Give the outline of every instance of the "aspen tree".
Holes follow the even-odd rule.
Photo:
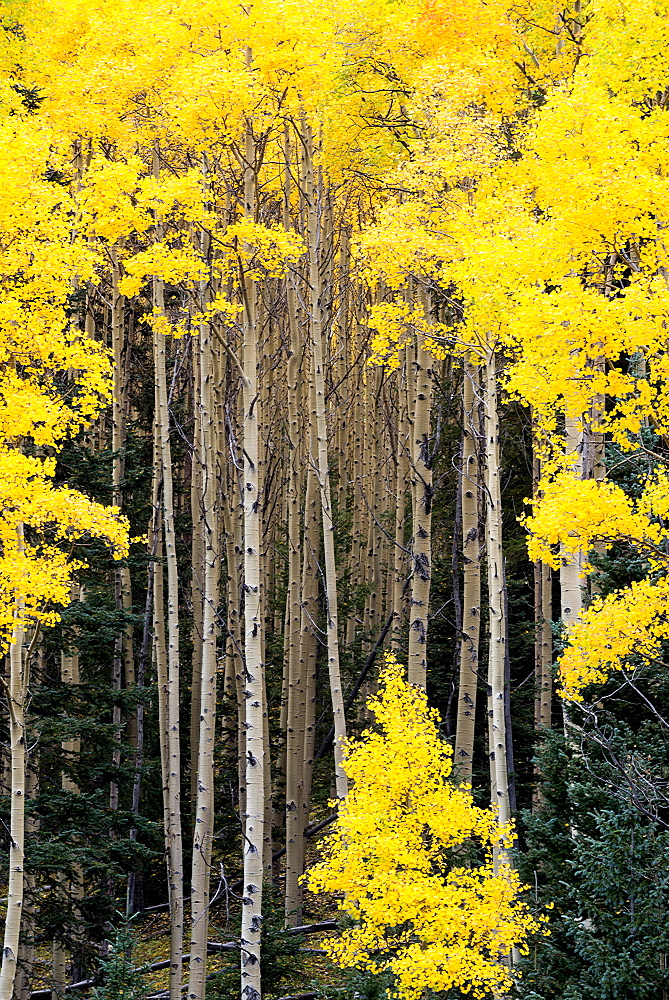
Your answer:
[[[395,435],[395,512],[392,583],[392,596],[393,624],[391,646],[395,652],[401,647],[402,629],[405,615],[404,584],[407,573],[407,564],[405,539],[406,525],[406,495],[409,467],[410,442],[408,425],[405,382],[408,377],[406,355],[403,350],[395,380],[397,400],[396,404],[397,424]]]
[[[263,854],[265,803],[265,753],[263,711],[264,665],[262,657],[261,582],[261,516],[259,488],[259,408],[257,330],[256,323],[257,291],[255,279],[246,273],[241,275],[244,293],[242,366],[243,438],[244,460],[243,466],[244,556],[244,657],[246,749],[245,769],[246,803],[243,834],[244,839],[241,941],[241,967],[242,997],[246,1000],[261,1000],[260,942],[263,908]],[[252,123],[247,122],[243,157],[244,165],[243,213],[245,218],[254,220],[256,211],[256,152]],[[246,50],[247,69],[252,65],[251,50]]]
[[[191,547],[191,599],[193,612],[192,639],[190,741],[190,793],[191,809],[194,810],[197,799],[200,714],[203,641],[203,609],[202,592],[204,575],[203,530],[202,519],[203,469],[198,451],[201,440],[201,412],[197,403],[200,381],[200,352],[193,344],[191,349],[192,361],[191,365],[193,384],[193,445],[191,459],[191,473],[190,496],[192,530]]]
[[[275,527],[274,517],[279,500],[276,488],[278,483],[277,454],[275,443],[280,437],[276,419],[279,409],[275,395],[274,381],[271,376],[273,358],[278,357],[277,325],[274,321],[272,307],[265,295],[257,295],[256,330],[265,333],[260,345],[259,370],[265,369],[266,373],[259,381],[259,446],[258,491],[261,498],[261,582],[260,586],[261,662],[266,663],[266,624],[270,619],[271,602],[276,588],[272,568],[275,557],[273,538]],[[263,758],[264,776],[263,862],[264,879],[270,880],[272,871],[272,829],[273,807],[272,762],[270,748],[269,715],[265,674],[263,669],[262,701],[263,743],[265,750]],[[263,282],[270,292],[274,283],[269,279]]]
[[[583,558],[581,552],[571,553],[563,545],[561,549],[560,574],[561,614],[563,623],[567,628],[579,618],[583,607],[582,579],[583,571]],[[575,476],[581,478],[583,470],[583,435],[581,421],[572,414],[567,413],[565,419],[565,453]]]
[[[223,591],[224,607],[220,612],[224,622],[224,657],[223,690],[227,710],[223,720],[223,751],[225,759],[231,763],[237,758],[237,766],[244,759],[241,694],[241,669],[242,647],[240,628],[240,606],[241,596],[240,575],[241,543],[240,539],[242,510],[237,496],[238,476],[235,461],[236,449],[232,446],[230,425],[233,419],[233,409],[230,394],[238,392],[238,375],[233,366],[223,366],[219,357],[217,366],[221,374],[214,385],[216,420],[216,471],[220,545],[221,549],[219,587]],[[212,291],[218,294],[221,290],[221,282],[212,275]],[[192,706],[191,727],[199,723]],[[199,518],[200,506],[195,497],[197,508],[195,516]],[[231,299],[232,293],[229,287],[226,295]],[[226,211],[230,208],[226,197]],[[214,326],[216,340],[219,334]],[[194,357],[194,365],[199,360]],[[215,256],[212,251],[212,264]]]
[[[236,750],[238,776],[239,814],[244,817],[246,810],[246,726],[244,688],[244,665],[242,627],[243,579],[243,523],[242,490],[237,482],[237,444],[231,440],[231,433],[228,427],[228,438],[230,459],[226,478],[227,488],[223,506],[223,520],[225,532],[226,572],[226,621],[227,629],[226,652],[226,681],[229,685],[229,693],[237,710],[236,729],[237,733]]]
[[[191,937],[188,997],[192,1000],[203,1000],[205,993],[207,945],[209,917],[209,883],[214,815],[214,772],[213,765],[216,715],[217,645],[216,619],[219,601],[220,559],[219,554],[219,525],[216,482],[216,433],[213,383],[216,376],[211,325],[203,321],[199,333],[199,382],[193,403],[200,413],[198,424],[200,434],[194,459],[200,465],[204,488],[202,496],[202,522],[204,534],[203,559],[204,577],[200,599],[202,603],[202,671],[200,689],[199,747],[197,762],[197,794],[194,828],[191,901]],[[207,285],[204,281],[201,287],[202,312],[206,309]],[[206,257],[209,247],[204,247]]]
[[[506,635],[505,596],[499,444],[499,423],[496,356],[494,348],[488,348],[485,361],[484,404],[486,515],[486,548],[489,612],[489,656],[488,669],[490,745],[491,776],[494,778],[492,800],[498,811],[500,824],[507,824],[511,818],[507,764],[507,739],[505,710],[505,655]]]
[[[303,872],[303,842],[304,822],[303,809],[306,721],[306,661],[301,655],[301,567],[300,504],[302,488],[302,465],[304,455],[300,440],[299,399],[302,349],[297,299],[293,276],[289,274],[286,279],[287,316],[290,340],[286,368],[288,463],[287,506],[288,582],[286,598],[286,655],[287,678],[286,707],[286,758],[285,821],[286,855],[285,911],[287,925],[298,925],[301,921],[301,885],[299,879]],[[287,124],[284,136],[284,229],[290,229],[291,177],[290,141]]]
[[[481,587],[479,510],[480,484],[479,431],[478,408],[480,393],[478,366],[468,357],[464,366],[463,389],[463,429],[461,463],[459,473],[462,502],[462,526],[461,530],[463,569],[462,635],[460,641],[458,706],[454,761],[458,776],[464,783],[471,784],[479,662],[479,647],[481,612]]]
[[[37,910],[36,903],[36,877],[34,871],[27,870],[24,874],[24,900],[15,987],[16,1000],[30,1000],[36,953]],[[39,755],[35,746],[30,753],[26,755],[26,804],[35,800],[39,790]],[[39,817],[34,809],[26,810],[25,823],[25,834],[28,841],[37,833],[40,823]],[[31,736],[30,720],[26,718],[26,730],[27,742],[36,743]]]
[[[170,435],[170,424],[166,375],[166,337],[164,327],[164,287],[161,279],[155,278],[153,283],[154,303],[153,342],[155,381],[156,445],[156,460],[158,464],[158,479],[161,483],[163,525],[168,584],[167,593],[167,666],[166,686],[161,690],[159,684],[159,695],[166,698],[165,720],[167,735],[168,838],[167,851],[169,857],[168,874],[170,890],[171,947],[170,954],[170,1000],[177,1000],[181,995],[183,940],[183,859],[181,817],[181,777],[179,712],[179,629],[178,574],[174,518],[174,498]],[[153,159],[154,177],[159,175],[159,152],[154,148]],[[164,613],[158,602],[159,588],[154,591],[158,614]],[[157,221],[157,236],[161,237],[161,225]]]
[[[432,457],[430,449],[430,420],[433,389],[433,356],[426,350],[419,337],[415,347],[414,369],[411,373],[414,398],[412,434],[411,474],[413,509],[412,560],[412,581],[410,607],[408,663],[408,682],[425,688],[427,668],[427,642],[431,569],[431,530],[433,491]],[[429,312],[429,302],[427,293],[421,292],[419,296],[426,318]]]
[[[5,692],[8,706],[11,762],[11,788],[9,870],[7,897],[7,913],[5,921],[2,958],[0,970],[0,997],[10,1000],[14,992],[24,900],[24,860],[26,759],[25,702],[27,691],[27,666],[24,650],[23,608],[20,599],[15,610],[15,623],[9,654],[9,683]],[[19,551],[23,551],[23,525],[19,524],[17,530]]]
[[[175,885],[171,875],[172,859],[168,848],[171,840],[169,801],[169,749],[167,688],[168,684],[167,645],[164,605],[163,533],[160,505],[161,501],[162,483],[160,476],[157,421],[154,417],[154,471],[152,492],[153,510],[149,530],[153,592],[152,627],[153,636],[152,649],[158,694],[158,707],[159,743],[163,805],[163,823],[170,913],[172,908],[172,895]]]
[[[217,370],[223,373],[215,388],[216,428],[217,453],[216,460],[217,500],[219,523],[220,568],[219,587],[219,599],[222,605],[219,611],[218,621],[223,621],[223,647],[222,652],[223,672],[223,697],[226,710],[222,720],[222,751],[224,760],[231,766],[236,762],[238,734],[237,677],[241,642],[239,635],[239,587],[238,574],[235,570],[236,618],[237,633],[233,639],[230,633],[233,623],[230,613],[231,607],[228,588],[236,558],[238,563],[240,552],[232,550],[230,565],[227,564],[229,545],[228,533],[231,521],[228,515],[231,506],[239,517],[239,504],[235,502],[235,497],[228,499],[228,480],[234,481],[230,475],[232,463],[229,458],[227,426],[228,399],[231,380],[237,383],[237,373],[224,364],[219,353]]]
[[[344,744],[346,737],[346,724],[340,674],[337,581],[334,542],[334,524],[332,508],[328,452],[325,389],[323,309],[319,254],[322,220],[319,216],[323,209],[321,184],[315,185],[313,167],[313,151],[311,131],[307,124],[304,137],[306,195],[308,220],[309,275],[311,292],[311,314],[310,319],[314,414],[317,438],[317,454],[310,457],[317,470],[321,501],[325,573],[325,599],[329,677],[335,733],[334,746],[336,795],[341,799],[346,798],[347,780],[343,765]]]
[[[304,870],[305,846],[304,832],[309,818],[313,772],[316,713],[316,675],[319,646],[319,583],[318,560],[322,514],[320,510],[319,484],[316,472],[311,464],[307,469],[304,503],[303,556],[300,591],[301,601],[299,656],[300,677],[304,678],[304,730],[301,745],[296,751],[299,779],[297,803],[298,817],[291,843],[287,845],[287,892],[290,884],[292,898],[297,904],[298,916],[303,892],[298,879]],[[311,422],[308,445],[311,455],[316,449],[316,428]],[[288,868],[290,859],[290,883]]]
[[[37,881],[35,871],[28,868],[24,873],[24,899],[15,986],[16,1000],[30,1000],[36,954],[36,943],[38,907],[38,900],[36,891]],[[28,843],[35,838],[40,826],[40,817],[35,808],[35,800],[39,793],[40,758],[38,737],[34,727],[34,719],[27,713],[25,719],[26,749],[26,769],[25,792],[26,803],[25,826],[25,838]],[[44,670],[44,651],[34,652],[34,641],[26,651],[26,676],[37,674],[37,681],[42,683]],[[26,706],[29,702],[28,688],[26,683]]]

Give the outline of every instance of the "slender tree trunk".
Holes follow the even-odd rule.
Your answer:
[[[243,1000],[261,1000],[260,948],[263,907],[263,855],[265,800],[265,753],[263,711],[264,664],[262,659],[261,580],[261,510],[259,490],[259,415],[258,361],[256,315],[256,283],[249,275],[242,275],[245,296],[243,358],[243,436],[244,456],[243,479],[244,541],[244,628],[246,731],[246,806],[244,828],[243,886],[241,940],[241,993]],[[256,200],[256,149],[250,122],[246,130],[244,184],[244,216],[254,221]],[[247,65],[251,65],[251,53],[247,50]]]
[[[347,794],[347,780],[343,765],[344,745],[346,737],[346,724],[340,674],[337,585],[334,539],[334,524],[331,500],[326,418],[322,289],[319,265],[320,219],[322,191],[317,191],[314,183],[310,128],[306,126],[305,146],[307,158],[306,169],[306,195],[308,203],[309,267],[311,293],[311,323],[312,373],[315,410],[314,417],[317,433],[317,453],[314,457],[318,473],[321,501],[325,572],[325,598],[329,677],[335,733],[334,748],[336,796],[342,800]]]
[[[5,922],[2,958],[0,970],[0,997],[4,1000],[11,1000],[14,992],[24,900],[24,858],[26,759],[25,714],[26,678],[25,674],[23,610],[19,602],[14,615],[15,624],[9,655],[10,672],[8,689],[6,693],[8,703],[11,763],[11,803],[10,818],[9,869],[7,896],[7,910]],[[21,524],[17,529],[19,537],[19,549],[23,548],[23,529]]]
[[[223,513],[225,529],[226,559],[226,614],[227,628],[226,651],[226,678],[229,678],[232,701],[237,707],[236,731],[237,735],[236,744],[238,779],[238,800],[239,814],[243,817],[246,811],[246,719],[244,694],[245,688],[241,609],[243,590],[243,516],[241,486],[237,485],[235,475],[230,475]],[[230,452],[236,455],[236,447],[230,441]]]
[[[286,741],[286,792],[285,797],[286,855],[285,907],[286,925],[299,925],[302,919],[301,912],[302,891],[299,879],[303,872],[303,804],[306,710],[306,664],[300,655],[301,611],[300,581],[302,548],[300,537],[300,503],[303,477],[302,468],[304,453],[300,440],[299,399],[300,386],[301,346],[297,300],[293,279],[290,274],[286,280],[290,347],[286,371],[286,383],[288,414],[288,525],[287,532],[288,554],[288,583],[286,599],[286,646],[287,668]],[[291,193],[290,146],[286,133],[285,147],[284,206],[284,225],[287,230],[290,222],[289,211]]]
[[[413,420],[413,442],[411,467],[413,500],[412,579],[408,659],[408,682],[424,688],[426,684],[427,668],[427,640],[432,557],[431,548],[431,528],[433,495],[432,458],[430,451],[430,422],[433,387],[433,359],[420,341],[416,344],[415,367],[415,406]],[[424,309],[427,317],[429,310],[424,299]]]
[[[489,749],[494,779],[493,805],[497,808],[500,823],[506,824],[511,817],[507,760],[507,739],[505,709],[505,660],[506,630],[502,518],[499,449],[499,418],[495,351],[489,350],[486,360],[484,403],[484,420],[486,443],[485,481],[487,495],[486,528],[489,615],[489,652],[488,681],[490,696],[491,743]]]
[[[566,552],[563,547],[561,555],[560,581],[562,622],[568,627],[581,616],[583,600],[582,590],[583,582],[581,578],[583,561],[580,553],[574,554]],[[583,434],[580,422],[567,414],[566,420],[565,439],[565,447],[567,456],[576,476],[581,477],[583,469]]]
[[[218,554],[219,524],[215,476],[216,462],[213,384],[215,374],[213,360],[211,327],[204,323],[200,326],[199,349],[199,364],[200,382],[195,404],[200,412],[199,424],[201,439],[198,443],[197,457],[204,483],[202,521],[204,532],[204,575],[202,600],[202,663],[199,738],[197,796],[193,848],[191,906],[191,940],[188,997],[192,1000],[203,1000],[205,994],[207,947],[209,916],[209,887],[214,815],[214,759],[217,661],[216,656],[217,639],[216,618],[219,601],[220,562]]]
[[[304,536],[301,593],[299,655],[299,675],[304,686],[304,722],[299,731],[300,743],[296,745],[294,765],[298,775],[296,804],[298,816],[294,819],[291,815],[291,837],[287,847],[287,888],[290,873],[291,898],[295,901],[298,916],[302,902],[302,889],[299,879],[304,871],[305,853],[304,831],[309,821],[313,767],[315,728],[316,673],[319,644],[318,630],[319,578],[317,561],[320,539],[321,513],[319,509],[319,484],[314,468],[308,467],[304,506]],[[313,453],[315,430],[312,426],[310,447]]]
[[[171,836],[170,825],[169,798],[168,690],[167,640],[165,627],[162,522],[157,506],[160,502],[161,483],[156,483],[154,476],[154,514],[151,527],[151,541],[153,589],[154,593],[152,622],[153,628],[153,654],[158,694],[158,736],[161,765],[161,780],[163,796],[163,821],[169,905],[172,912],[172,894],[173,880],[171,874],[172,857],[169,848]],[[154,437],[158,437],[156,428]]]
[[[405,537],[406,515],[406,495],[409,467],[410,440],[407,417],[406,388],[402,383],[407,379],[406,355],[397,374],[397,410],[398,418],[396,440],[395,523],[393,557],[393,589],[392,593],[393,621],[391,647],[396,652],[400,652],[402,640],[402,631],[405,620],[405,609],[404,586],[407,574],[407,558]]]
[[[16,1000],[29,1000],[31,994],[36,952],[37,908],[35,871],[27,870],[24,875],[24,900],[15,992]],[[39,784],[39,757],[36,745],[30,754],[26,753],[26,803],[33,801],[38,794]],[[26,812],[25,821],[25,833],[27,840],[39,830],[39,817],[33,809]],[[30,719],[26,718],[27,744],[35,744]]]
[[[193,412],[193,448],[191,464],[191,487],[190,491],[192,530],[191,553],[192,576],[191,587],[191,597],[193,609],[192,641],[193,645],[191,679],[190,754],[190,790],[191,811],[195,811],[197,801],[199,738],[203,643],[203,604],[202,597],[205,573],[202,502],[204,473],[200,451],[202,415],[198,403],[200,381],[200,352],[192,340],[193,395],[194,399]]]
[[[179,668],[179,619],[177,558],[174,522],[174,498],[166,369],[166,340],[164,332],[156,326],[153,333],[155,380],[155,408],[162,483],[162,503],[165,550],[167,569],[167,695],[166,716],[168,753],[167,768],[168,812],[169,827],[168,848],[169,857],[171,950],[170,957],[170,1000],[180,1000],[183,965],[183,858],[181,816],[180,701]],[[159,318],[164,317],[164,288],[161,279],[154,279],[154,309]],[[158,151],[154,149],[154,175],[158,176],[159,168]],[[157,223],[157,238],[162,238],[161,225]]]
[[[478,677],[481,612],[481,583],[479,519],[480,465],[477,446],[478,430],[478,397],[479,373],[476,365],[469,360],[465,362],[463,388],[463,433],[461,470],[463,582],[463,606],[458,697],[458,708],[454,759],[459,779],[471,785],[474,745],[475,719]]]

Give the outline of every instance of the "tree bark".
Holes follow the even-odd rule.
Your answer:
[[[431,549],[431,530],[433,491],[432,456],[430,450],[430,422],[433,387],[433,359],[420,340],[416,345],[414,378],[415,390],[415,407],[413,417],[413,440],[411,465],[413,504],[412,573],[408,659],[408,682],[425,688],[427,675],[427,643],[432,554]],[[429,312],[426,296],[421,295],[426,318]]]
[[[286,288],[290,344],[286,370],[286,381],[288,420],[288,481],[287,494],[288,516],[287,536],[288,552],[288,583],[286,599],[286,652],[287,664],[285,824],[286,848],[285,912],[287,926],[300,924],[301,920],[302,887],[299,880],[303,872],[303,830],[304,826],[303,805],[306,726],[306,663],[300,655],[301,617],[301,570],[300,503],[302,490],[304,453],[300,439],[300,374],[302,349],[299,324],[297,299],[293,279],[290,274],[286,280]],[[286,133],[285,146],[284,203],[284,225],[287,230],[290,224],[289,208],[291,199],[290,144]]]
[[[311,131],[307,125],[305,129],[306,177],[306,190],[308,217],[309,268],[311,292],[311,341],[314,414],[317,437],[317,454],[311,458],[317,470],[321,502],[325,572],[325,599],[329,679],[335,732],[334,751],[336,796],[341,799],[345,798],[348,786],[343,764],[346,725],[340,672],[339,651],[337,579],[334,540],[334,525],[331,497],[326,418],[322,290],[319,263],[321,192],[316,190],[313,172]]]
[[[176,543],[174,523],[174,496],[170,436],[170,424],[166,375],[166,337],[162,329],[154,324],[153,338],[155,381],[155,406],[160,476],[162,483],[162,502],[165,555],[167,567],[167,662],[165,723],[167,728],[168,853],[169,857],[171,949],[170,982],[170,1000],[180,1000],[183,968],[183,858],[181,815],[180,684],[178,578]],[[153,285],[155,314],[158,319],[165,318],[163,281],[155,277]],[[159,174],[159,152],[154,148],[154,176]],[[156,234],[159,240],[162,236],[161,225],[157,221]]]
[[[188,997],[192,1000],[203,1000],[205,994],[209,913],[209,890],[214,814],[214,761],[217,673],[217,613],[219,601],[220,561],[218,553],[219,537],[219,523],[215,474],[216,466],[216,436],[213,387],[215,375],[211,326],[202,322],[199,334],[199,384],[194,403],[200,414],[198,425],[200,433],[195,459],[200,467],[203,484],[202,511],[204,580],[199,598],[202,606],[202,638],[199,729],[199,747],[197,761],[197,793],[194,832],[191,891],[191,937]],[[206,286],[201,289],[202,307],[206,306],[207,290]]]
[[[2,962],[0,969],[0,997],[11,1000],[14,992],[24,900],[24,859],[26,760],[25,713],[26,679],[25,673],[23,609],[19,601],[14,614],[14,629],[9,654],[9,683],[6,695],[8,704],[11,763],[11,796],[8,888],[7,893],[7,909],[4,931]],[[17,528],[20,550],[23,545],[23,528],[21,524]]]
[[[489,617],[489,648],[488,683],[490,694],[490,747],[491,772],[494,776],[493,805],[497,808],[500,824],[507,824],[511,816],[507,759],[507,739],[505,709],[505,660],[506,630],[502,519],[499,448],[499,422],[495,350],[489,350],[486,358],[484,402],[484,421],[486,444],[485,480],[487,498],[486,521],[486,535]]]
[[[575,622],[581,615],[583,603],[582,585],[582,567],[583,559],[581,553],[573,554],[565,551],[563,546],[561,553],[560,584],[562,621],[567,627]],[[567,415],[565,421],[565,451],[575,475],[581,477],[583,470],[583,433],[580,421]]]
[[[241,277],[245,293],[243,359],[243,435],[244,453],[243,476],[244,542],[244,629],[246,729],[246,808],[243,834],[244,842],[241,940],[241,993],[243,1000],[261,1000],[260,948],[263,907],[263,853],[265,800],[264,733],[263,710],[264,665],[262,658],[261,583],[261,516],[259,486],[259,404],[256,314],[256,282],[244,273]],[[244,159],[244,216],[255,220],[256,190],[256,149],[250,122],[246,131]],[[251,65],[251,53],[247,50],[247,65]]]
[[[465,363],[463,386],[463,424],[462,457],[460,473],[462,505],[463,609],[459,672],[458,707],[454,760],[459,780],[471,785],[472,774],[478,677],[481,612],[481,557],[479,515],[479,499],[481,472],[477,443],[479,432],[478,405],[480,377],[478,367],[468,359]]]

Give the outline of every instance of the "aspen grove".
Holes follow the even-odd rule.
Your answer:
[[[669,45],[667,0],[451,0],[155,0],[0,0],[0,916],[4,924],[0,1000],[229,1000],[459,1000],[665,1000],[669,995],[669,379]]]

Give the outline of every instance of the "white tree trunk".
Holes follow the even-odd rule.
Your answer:
[[[243,443],[244,453],[243,476],[244,542],[244,628],[246,731],[246,809],[243,834],[244,842],[241,941],[241,993],[243,1000],[261,1000],[260,958],[263,892],[263,855],[265,800],[265,755],[263,709],[264,666],[262,658],[261,581],[261,516],[259,486],[259,404],[256,314],[256,284],[250,277],[244,276],[245,298],[243,360]],[[244,184],[244,213],[247,218],[255,219],[255,146],[250,123],[246,133]],[[250,65],[251,56],[248,52],[247,59]]]
[[[479,647],[481,612],[481,550],[479,532],[480,463],[477,451],[478,428],[479,368],[468,360],[465,363],[463,387],[463,439],[460,478],[462,506],[463,605],[458,697],[458,706],[454,760],[458,779],[468,784],[472,782],[472,772],[479,661]]]
[[[493,805],[497,808],[500,823],[506,824],[511,817],[507,763],[507,738],[504,706],[505,696],[505,650],[506,638],[501,491],[500,485],[499,424],[497,383],[494,351],[490,350],[485,361],[484,420],[486,444],[485,478],[487,499],[486,529],[489,615],[489,651],[488,682],[490,694],[490,746],[491,772],[494,776]]]
[[[433,359],[420,342],[416,344],[415,365],[413,373],[415,392],[415,406],[413,416],[413,440],[411,464],[413,502],[412,575],[408,660],[408,681],[425,689],[427,672],[427,643],[432,553],[431,548],[431,530],[433,491],[432,463],[430,449],[430,423],[433,388]],[[424,309],[427,316],[428,306],[424,300]]]
[[[199,726],[199,748],[197,762],[197,794],[194,829],[191,894],[191,939],[188,996],[191,1000],[203,1000],[205,994],[209,913],[210,870],[214,815],[214,756],[216,709],[217,667],[216,651],[217,641],[216,616],[219,600],[220,563],[219,554],[219,523],[215,474],[216,466],[216,435],[212,386],[215,376],[211,327],[204,323],[200,325],[199,348],[199,386],[194,401],[200,412],[199,426],[200,437],[194,459],[199,465],[204,486],[201,515],[204,538],[204,582],[199,598],[202,604],[202,641]],[[202,292],[202,306],[206,305],[206,287]]]
[[[166,372],[166,337],[162,330],[154,329],[153,337],[155,380],[155,406],[160,472],[162,479],[162,503],[165,553],[167,568],[167,689],[166,694],[168,831],[167,851],[169,855],[168,873],[169,879],[171,945],[170,962],[170,1000],[180,1000],[183,970],[183,858],[181,812],[180,695],[180,681],[178,575],[174,513],[173,482],[170,435],[170,424]],[[154,278],[154,307],[159,316],[164,316],[164,288],[162,280]],[[154,149],[154,175],[158,176],[159,168],[158,151]],[[162,237],[161,226],[157,224],[157,238]]]
[[[22,607],[18,606],[15,612],[15,624],[9,655],[10,674],[9,679],[9,689],[6,693],[8,703],[11,762],[11,793],[9,867],[7,902],[0,981],[0,999],[11,1000],[15,984],[24,899],[25,788],[26,780],[25,697],[26,693],[25,662],[23,650],[24,632]],[[22,525],[18,529],[20,547],[22,544]]]
[[[306,189],[308,217],[309,267],[311,294],[311,331],[313,394],[317,440],[317,455],[311,457],[317,469],[321,501],[325,571],[325,593],[328,665],[334,727],[334,751],[336,796],[342,800],[347,792],[347,778],[343,767],[344,745],[346,737],[346,723],[340,674],[337,581],[334,540],[334,526],[331,497],[326,418],[322,289],[319,265],[320,221],[319,216],[319,194],[314,183],[310,128],[305,128],[306,172]]]

